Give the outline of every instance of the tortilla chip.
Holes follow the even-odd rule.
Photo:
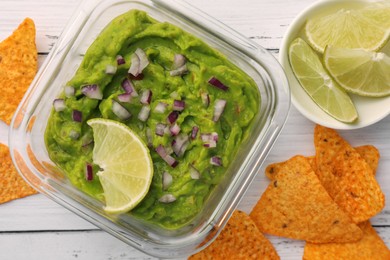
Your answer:
[[[16,109],[27,89],[35,76],[37,69],[37,50],[35,42],[35,34],[36,34],[34,22],[27,17],[19,26],[12,35],[0,43],[0,87],[1,91],[0,100],[0,120],[2,120],[9,124]]]
[[[376,170],[378,166],[380,155],[378,150],[375,146],[371,145],[365,145],[361,146],[355,147],[355,149],[362,157],[368,164],[373,171],[374,176],[376,174]],[[275,179],[274,178],[274,174],[275,176],[279,170],[284,162],[279,162],[277,163],[273,163],[267,166],[265,170],[265,175],[271,180]],[[310,157],[306,157],[310,165],[311,165],[314,170],[317,168],[315,161],[315,156],[308,156]]]
[[[0,144],[0,204],[16,199],[28,196],[37,193],[34,189],[29,186],[17,172],[13,165],[11,157],[9,153],[8,147]]]
[[[230,259],[280,259],[272,244],[270,242],[258,229],[251,218],[244,212],[236,210],[221,233],[212,244],[202,251],[190,257],[191,260],[200,259],[212,259],[214,260],[219,259],[223,260]]]
[[[371,225],[369,221],[367,221],[360,224],[359,225],[363,232],[363,236],[361,240],[351,243],[344,243],[340,244],[336,243],[320,244],[307,243],[305,246],[303,258],[305,260],[336,260],[334,259],[350,260],[365,259],[386,260],[390,259],[390,251]]]
[[[309,241],[315,243],[344,242],[350,242],[359,240],[362,236],[362,232],[358,226],[352,222],[350,218],[342,211],[329,195],[321,184],[306,158],[302,156],[295,156],[284,163],[280,169],[273,182],[271,182],[254,208],[250,215],[261,232],[268,233],[274,235]]]
[[[322,184],[333,199],[351,218],[356,224],[367,220],[382,210],[384,206],[384,196],[375,178],[373,171],[367,163],[356,150],[351,147],[335,130],[317,125],[315,129],[315,135],[314,140],[316,151],[316,164],[317,166],[316,173]]]

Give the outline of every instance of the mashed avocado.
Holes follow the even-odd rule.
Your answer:
[[[171,24],[158,22],[142,11],[132,10],[114,19],[102,32],[88,49],[78,70],[58,99],[60,105],[55,106],[48,121],[45,138],[50,158],[65,172],[71,183],[94,198],[104,201],[103,191],[96,173],[99,166],[94,166],[93,176],[85,176],[86,163],[92,163],[93,138],[92,130],[86,123],[90,118],[102,117],[120,121],[126,124],[132,129],[148,144],[154,166],[154,176],[149,192],[142,202],[129,214],[169,229],[179,228],[189,222],[202,208],[206,199],[215,185],[219,183],[241,144],[248,136],[253,120],[259,109],[259,92],[255,82],[220,53],[192,35]],[[132,76],[129,72],[137,48],[144,52],[149,62],[140,75]],[[97,85],[102,97],[90,96],[84,91],[86,86],[91,89]],[[175,68],[175,58],[177,54],[186,60],[184,69]],[[157,147],[162,147],[173,163],[156,151]],[[125,86],[129,81],[136,91],[130,91]],[[216,83],[210,84],[209,79],[218,79]],[[181,141],[179,149],[174,145]],[[126,63],[119,62],[121,56]],[[215,117],[219,110],[222,115]],[[123,108],[128,112],[123,116]],[[172,177],[172,181],[162,179]],[[145,106],[147,111],[140,112]]]

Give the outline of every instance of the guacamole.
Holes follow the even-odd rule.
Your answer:
[[[92,130],[86,123],[89,119],[100,117],[123,122],[139,135],[149,147],[154,167],[154,176],[147,196],[129,214],[165,228],[172,229],[178,228],[191,221],[202,208],[211,191],[220,181],[236,154],[241,143],[247,139],[255,116],[259,111],[260,94],[254,81],[219,52],[192,35],[171,24],[159,22],[150,17],[144,11],[132,10],[113,20],[100,34],[86,52],[81,64],[73,78],[69,80],[60,96],[53,102],[54,108],[48,120],[45,138],[50,158],[63,170],[71,183],[84,192],[95,198],[104,202],[103,189],[96,174],[99,167],[92,162],[93,140]],[[85,173],[86,165],[90,172]]]

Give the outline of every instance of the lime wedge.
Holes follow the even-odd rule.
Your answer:
[[[148,149],[141,139],[129,128],[125,125],[116,121],[105,119],[98,118],[92,119],[87,122],[92,128],[94,137],[93,162],[98,165],[101,169],[97,174],[103,187],[106,205],[105,212],[117,214],[126,212],[134,208],[145,196],[149,189],[153,175],[153,163]]]
[[[348,49],[329,46],[325,49],[324,58],[324,62],[326,67],[333,78],[347,91],[363,96],[380,97],[390,95],[390,57],[384,53],[367,51],[360,49]]]
[[[358,117],[357,112],[352,101],[347,93],[332,79],[323,66],[319,58],[313,49],[303,40],[301,38],[297,38],[290,44],[289,51],[289,59],[293,72],[303,88],[317,105],[324,111],[336,119],[343,122],[349,123],[355,121]]]
[[[387,24],[390,13],[381,11],[379,7],[372,6],[368,9],[342,9],[335,13],[315,17],[308,20],[305,26],[305,32],[310,45],[316,50],[321,53],[323,53],[326,46],[329,45],[346,48],[360,48],[372,51],[377,51],[385,45],[390,35],[390,29],[381,21],[386,21]]]

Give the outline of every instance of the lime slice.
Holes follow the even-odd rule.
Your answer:
[[[368,5],[367,7],[362,9],[361,12],[364,17],[366,17],[385,29],[390,30],[390,2],[388,2],[382,1],[384,2],[380,2],[373,4]]]
[[[125,125],[116,121],[105,119],[98,118],[92,119],[87,122],[92,128],[94,137],[93,162],[98,165],[101,169],[97,174],[103,187],[106,204],[105,211],[109,213],[113,213],[117,214],[127,212],[136,206],[145,196],[149,189],[153,175],[153,163],[148,149],[141,139],[129,128]]]
[[[325,49],[324,58],[324,62],[326,67],[333,78],[347,91],[363,96],[380,97],[390,95],[390,57],[384,53],[367,51],[359,49],[348,49],[329,46]]]
[[[290,45],[289,52],[289,59],[293,72],[303,88],[318,106],[327,113],[336,119],[343,122],[350,123],[357,119],[358,115],[353,103],[348,94],[332,79],[323,66],[319,58],[315,52],[305,41],[300,38],[296,38]]]
[[[373,7],[369,9],[350,9],[352,10],[342,9],[337,12],[327,15],[314,17],[308,20],[305,26],[305,32],[310,45],[316,50],[323,54],[325,46],[329,45],[346,48],[360,48],[372,51],[377,51],[385,45],[390,35],[390,29],[380,22],[382,21],[388,19],[389,13],[383,12]],[[376,15],[382,15],[379,17]]]

